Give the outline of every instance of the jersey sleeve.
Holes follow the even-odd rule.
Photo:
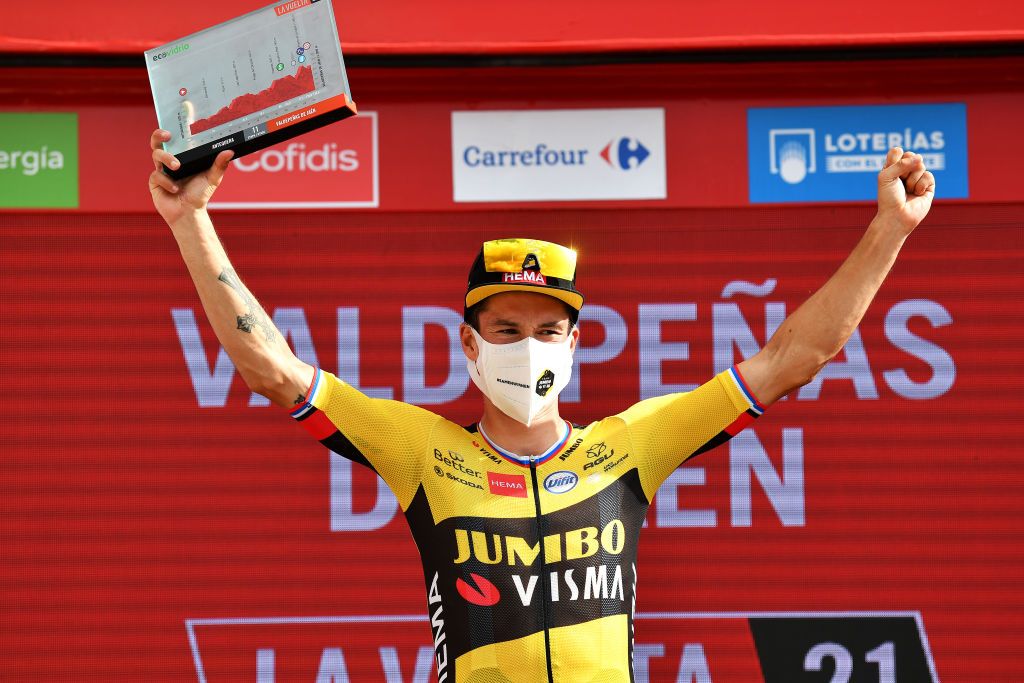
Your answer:
[[[433,430],[443,418],[414,405],[392,400],[371,398],[329,373],[317,368],[304,402],[291,410],[291,415],[316,439],[336,453],[370,467],[380,475],[395,494],[403,510],[408,507],[419,485],[423,464],[423,456]]]
[[[617,416],[625,422],[635,454],[638,458],[642,486],[650,499],[667,476],[687,459],[711,449],[727,441],[753,422],[764,410],[747,386],[737,368],[733,367],[719,374],[703,385],[690,392],[670,394],[641,401]]]

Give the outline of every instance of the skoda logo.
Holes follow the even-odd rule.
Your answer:
[[[558,471],[547,476],[544,481],[543,486],[549,492],[555,494],[559,494],[567,492],[571,490],[577,485],[579,478],[576,473],[569,471]]]

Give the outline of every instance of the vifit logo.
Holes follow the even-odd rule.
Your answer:
[[[579,478],[576,473],[569,471],[558,471],[547,476],[544,481],[544,488],[549,492],[555,494],[561,494],[570,491],[577,485]]]
[[[611,167],[627,171],[637,168],[647,160],[650,155],[650,150],[637,139],[628,137],[623,137],[608,143],[601,151],[600,155]]]
[[[77,113],[0,113],[0,208],[74,208],[78,206],[79,195],[78,182],[78,124]]]

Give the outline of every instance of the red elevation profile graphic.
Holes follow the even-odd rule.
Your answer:
[[[300,66],[294,76],[289,75],[273,81],[270,87],[256,93],[248,93],[235,98],[226,106],[211,116],[196,121],[190,125],[190,131],[194,135],[225,123],[262,110],[306,93],[311,92],[315,89],[311,66]]]
[[[470,578],[476,585],[474,586],[460,578],[456,579],[456,587],[460,595],[470,603],[482,606],[491,606],[497,603],[500,598],[500,593],[495,585],[488,580],[475,573],[470,573]]]

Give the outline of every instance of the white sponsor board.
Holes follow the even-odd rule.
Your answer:
[[[452,153],[454,202],[666,199],[666,177],[664,112],[661,108],[525,111],[452,112]]]

